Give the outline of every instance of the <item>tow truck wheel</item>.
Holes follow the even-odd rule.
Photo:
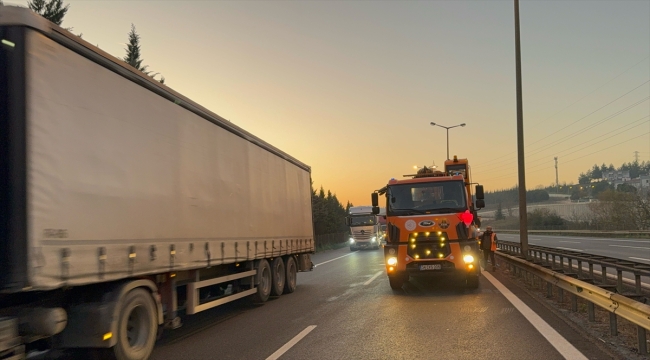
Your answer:
[[[403,276],[399,275],[395,275],[393,276],[389,276],[389,281],[390,287],[394,290],[400,290],[405,282],[405,278]]]
[[[466,281],[466,287],[473,290],[478,288],[479,286],[479,276],[477,275],[468,275]]]
[[[271,296],[278,296],[282,295],[285,285],[286,278],[285,265],[283,259],[280,257],[276,257],[272,262],[271,266],[272,272],[272,279]]]

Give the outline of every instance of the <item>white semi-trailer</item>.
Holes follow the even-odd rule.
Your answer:
[[[20,359],[31,345],[45,343],[56,348],[109,348],[114,358],[127,360],[148,359],[160,329],[179,327],[178,304],[190,315],[246,296],[258,302],[296,290],[296,272],[311,270],[310,254],[314,251],[309,167],[283,152],[27,9],[0,5],[0,239],[0,358]]]

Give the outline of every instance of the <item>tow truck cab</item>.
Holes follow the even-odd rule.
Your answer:
[[[404,175],[408,179],[401,180],[391,179],[386,186],[372,194],[373,212],[378,213],[379,195],[385,195],[387,231],[386,244],[384,248],[386,267],[390,285],[394,289],[399,289],[410,276],[453,276],[468,288],[478,288],[480,274],[478,232],[480,222],[477,216],[477,210],[485,206],[482,185],[476,185],[476,204],[473,200],[469,165],[467,159],[459,159],[454,155],[454,159],[445,161],[445,172],[437,171],[424,167],[414,175]]]

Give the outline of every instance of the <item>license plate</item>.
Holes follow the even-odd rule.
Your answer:
[[[430,270],[440,270],[442,269],[442,265],[440,264],[431,264],[429,265],[420,265],[420,269],[421,271]]]

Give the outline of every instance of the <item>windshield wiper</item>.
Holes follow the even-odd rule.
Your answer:
[[[430,211],[439,213],[442,212],[452,212],[456,213],[459,212],[463,212],[463,210],[459,210],[459,208],[452,208],[446,207],[448,208],[439,208],[427,210]]]
[[[412,212],[418,214],[426,214],[426,210],[412,209],[390,209],[393,211],[401,211]]]

